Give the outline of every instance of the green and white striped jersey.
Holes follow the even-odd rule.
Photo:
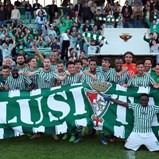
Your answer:
[[[28,77],[33,83],[34,85],[34,89],[37,89],[38,87],[37,79],[37,75],[32,76]],[[33,72],[35,71],[31,71],[28,66],[25,70],[25,72]]]
[[[83,73],[81,81],[83,83],[87,82],[85,83],[88,83],[95,82],[92,77],[87,75]],[[104,75],[102,73],[98,72],[96,72],[96,78],[97,76],[96,82],[105,82]]]
[[[38,70],[34,71],[34,74],[37,75],[38,84],[38,88],[42,88],[40,89],[46,88],[50,88],[54,86],[55,80],[58,76],[54,73],[51,71],[50,72],[46,72],[43,70]]]
[[[0,83],[0,87],[4,87],[4,85],[1,81]]]
[[[149,75],[147,74],[142,75],[144,76],[135,75],[135,77],[130,79],[129,78],[128,84],[129,86],[136,87],[142,86],[147,87],[154,84],[155,82],[153,78]]]
[[[111,70],[113,68],[110,68],[106,71],[102,70],[102,67],[100,70],[101,74],[105,75],[104,76],[105,81],[109,82]]]
[[[5,85],[8,85],[11,91],[12,90],[25,90],[26,88],[26,86],[30,85],[32,82],[29,78],[21,74],[19,74],[18,78],[13,78],[12,74],[11,76],[10,74],[6,80]]]
[[[56,71],[54,70],[58,67],[56,66],[58,65],[55,64],[51,65],[51,71]]]
[[[128,107],[133,110],[134,114],[134,123],[133,130],[134,132],[143,133],[147,133],[152,132],[152,128],[151,127],[153,119],[153,118],[157,112],[158,114],[159,112],[159,106],[153,105],[149,105],[146,107],[145,107],[138,103],[134,103],[130,104],[129,102]]]
[[[19,73],[20,72],[26,72],[28,66],[26,65],[23,66],[25,67],[19,67],[21,66],[17,65]]]
[[[110,72],[109,81],[110,82],[114,82],[114,83],[122,85],[127,83],[130,77],[129,78],[129,73],[127,71],[123,73],[119,76],[116,76],[117,72],[118,73],[115,68],[112,68]]]
[[[61,85],[64,86],[65,85],[69,85],[73,84],[80,83],[79,74],[78,73],[73,75],[67,76],[67,78],[63,81],[61,81]]]

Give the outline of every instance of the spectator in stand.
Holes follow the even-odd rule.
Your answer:
[[[0,7],[0,27],[3,27],[6,23],[7,17],[7,13],[3,5],[1,6]]]
[[[125,8],[124,12],[123,13],[123,28],[129,28],[130,27],[131,19],[131,13],[128,8]]]
[[[60,48],[60,44],[59,46],[57,39],[53,39],[52,43],[50,44],[52,51],[56,51],[61,52]]]
[[[124,12],[129,12],[129,13],[131,17],[133,10],[132,12],[132,8],[129,4],[128,1],[125,1],[125,4],[122,8],[122,13],[124,16]],[[129,11],[126,11],[126,7],[127,9]]]
[[[79,17],[79,12],[77,11],[76,10],[73,18],[75,22],[78,26],[80,26],[81,20],[80,15]]]
[[[158,44],[156,40],[152,40],[152,45],[150,49],[150,52],[153,53],[159,53],[159,42]],[[156,63],[159,63],[159,54],[157,55],[156,56]]]
[[[14,8],[15,7],[11,4],[10,0],[8,0],[6,3],[5,8],[7,12],[7,20],[10,20],[11,18],[11,13]]]
[[[134,7],[133,10],[133,15],[132,15],[134,23],[134,28],[141,28],[142,12],[142,8],[139,4],[138,2],[137,2]]]
[[[67,28],[66,32],[61,35],[62,41],[62,49],[61,54],[61,58],[63,61],[65,57],[65,60],[68,60],[68,49],[70,45],[70,30],[68,29]]]
[[[47,17],[47,13],[45,9],[44,10],[41,4],[40,7],[40,8],[36,10],[36,15],[38,16],[41,11],[43,15],[43,16]]]
[[[97,25],[99,31],[102,27],[102,21],[98,19],[100,18],[98,17],[102,17],[101,12],[101,10],[99,9],[97,9],[96,14],[94,16],[94,24]]]
[[[93,14],[94,15],[96,13],[97,5],[95,1],[96,0],[93,0],[88,2],[88,6],[90,7],[91,11]]]
[[[82,29],[84,33],[87,27],[88,31],[92,31],[92,27],[89,20],[86,20],[84,24]]]
[[[21,7],[22,5],[21,1],[20,3],[19,0],[18,0],[14,2],[14,5],[18,6],[16,7]]]
[[[12,56],[12,52],[13,48],[17,47],[16,46],[15,39],[16,38],[12,37],[13,41],[13,44],[9,43],[11,44],[4,43],[1,47],[0,49],[2,50],[2,55],[4,61],[5,57],[10,56]]]
[[[27,4],[26,0],[22,0],[21,2],[24,7],[25,7],[26,2]]]
[[[16,5],[14,5],[14,8],[11,13],[11,19],[12,21],[16,26],[18,23],[21,15],[20,14],[19,8],[18,10]]]
[[[146,32],[143,38],[144,41],[148,42],[150,47],[152,46],[153,34],[154,33],[149,33],[148,37],[147,38],[147,34]]]
[[[40,7],[40,3],[38,3],[38,0],[36,0],[36,1],[33,5],[34,17],[35,19],[36,17],[36,12]]]
[[[158,12],[159,10],[159,0],[157,0],[155,4],[155,10],[156,8]]]
[[[26,4],[25,5],[25,15],[26,19],[29,19],[29,23],[31,23],[32,15],[31,17],[32,8],[31,3],[30,5],[29,0],[27,0]]]
[[[77,4],[75,4],[75,11],[78,11],[80,17],[81,17],[83,10],[83,5],[81,4],[81,0],[77,0]]]
[[[88,2],[86,1],[83,8],[83,13],[82,11],[83,15],[82,18],[83,16],[83,22],[84,22],[89,19],[91,21],[93,15],[89,6],[88,7]]]
[[[54,23],[53,22],[53,19],[55,15],[55,13],[58,13],[58,8],[56,4],[55,5],[55,0],[52,0],[52,4],[50,6],[49,4],[49,9],[48,13],[50,17],[50,24]]]
[[[50,28],[50,22],[48,21],[47,20],[41,28],[42,30],[42,35],[46,43],[48,43],[49,37],[49,33],[48,32]]]
[[[75,9],[73,4],[70,4],[66,14],[69,15],[70,19],[72,19],[75,15]]]
[[[150,28],[150,33],[154,33],[154,31],[158,31],[156,32],[159,33],[159,23],[158,25],[156,19],[153,19],[152,24],[150,21],[146,16],[146,22]]]
[[[114,28],[115,20],[115,19],[113,15],[112,11],[109,11],[107,16],[106,19],[106,28]]]
[[[107,16],[110,10],[111,12],[111,7],[110,3],[107,3],[104,9],[106,13]]]
[[[41,32],[42,25],[44,25],[47,20],[45,16],[44,16],[42,11],[39,11],[39,13],[35,20],[35,22],[37,25],[37,29],[39,32],[40,34]]]

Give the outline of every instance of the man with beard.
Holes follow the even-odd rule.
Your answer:
[[[0,83],[1,81],[4,85],[5,83],[5,82],[10,73],[10,67],[8,65],[4,65],[3,64],[0,78]]]
[[[152,68],[153,62],[151,58],[145,58],[143,64],[144,62],[144,65],[145,73],[149,74],[151,76],[155,74],[155,72]]]
[[[95,59],[91,58],[89,61],[89,75],[85,74],[82,75],[82,77],[81,82],[83,83],[87,82],[85,83],[98,82],[104,82],[105,80],[104,81],[104,77],[98,70],[98,72],[96,71],[97,67],[97,61]],[[107,142],[104,138],[104,133],[105,132],[101,131],[99,132],[100,136],[99,134],[100,137],[99,140],[101,143],[106,145],[107,143]],[[89,126],[88,130],[89,128],[89,134],[90,136],[94,136],[96,132],[96,131],[92,126],[94,125],[89,125],[88,128]],[[82,139],[83,138],[79,137],[73,142],[76,143],[77,143],[81,141]],[[92,78],[95,76],[96,76],[96,79]]]
[[[99,72],[96,71],[97,67],[97,61],[96,60],[92,58],[92,59],[89,60],[89,73],[90,75],[83,74],[81,81],[83,83],[87,82],[85,83],[95,82],[93,81],[95,80],[91,77],[96,76],[96,80],[95,81],[98,82],[104,82],[105,80],[104,81],[104,76],[98,71]],[[93,76],[90,76],[91,75]]]
[[[25,59],[23,55],[19,54],[16,59],[17,66],[19,71],[24,72],[25,72],[27,67],[25,63]]]
[[[24,75],[18,73],[18,67],[16,66],[12,66],[11,71],[11,76],[10,74],[6,80],[5,85],[7,90],[31,90],[35,87],[34,86],[32,82],[29,78],[24,76]],[[26,87],[26,83],[28,86],[29,87]]]
[[[63,61],[58,61],[57,64],[55,71],[55,72],[58,76],[62,76],[66,75],[65,68],[64,70],[64,65]],[[55,83],[54,87],[55,86],[60,86],[61,85],[61,81],[60,80],[56,80]],[[53,66],[53,65],[52,64],[52,66]]]
[[[5,89],[4,85],[5,85],[6,80],[10,73],[10,67],[6,65],[3,65],[2,68],[2,73],[0,77],[0,90],[4,90]],[[6,87],[6,89],[7,89],[7,88]]]

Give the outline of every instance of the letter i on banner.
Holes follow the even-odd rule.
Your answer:
[[[126,121],[126,108],[119,105],[117,105],[117,119],[115,119],[123,124],[126,125],[128,124]],[[119,100],[125,102],[127,102],[127,97],[125,96],[119,96]]]
[[[82,88],[84,87],[79,87],[71,89],[70,90],[72,93],[75,103],[75,111],[74,115],[77,115],[86,113],[85,107],[84,100],[82,93]]]

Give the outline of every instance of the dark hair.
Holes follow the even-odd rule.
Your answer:
[[[73,62],[76,64],[77,63],[81,63],[82,66],[83,64],[82,60],[78,59],[77,59]]]
[[[145,65],[144,64],[143,61],[137,61],[136,63],[136,67],[137,66],[141,64]]]
[[[145,58],[144,58],[143,62],[144,64],[146,60],[150,60],[152,65],[153,65],[153,62],[152,58],[148,57],[147,57]]]
[[[87,60],[88,62],[88,58],[84,57],[84,58],[81,59],[83,60]]]
[[[132,56],[133,62],[135,61],[135,57],[133,53],[129,51],[125,52],[123,56],[125,62],[125,56],[129,54]]]
[[[123,64],[123,59],[121,57],[117,57],[117,59],[116,57],[114,62],[117,60],[121,60]]]
[[[109,61],[107,62],[111,63],[111,61],[109,57],[106,57],[102,58],[102,61]]]
[[[149,95],[145,93],[142,93],[140,96],[140,97],[145,96],[149,98]]]
[[[90,62],[96,62],[97,65],[97,60],[94,58],[90,58],[89,63],[90,65]]]
[[[58,59],[57,64],[65,63],[61,60],[59,60]]]
[[[67,69],[68,67],[68,66],[73,64],[74,65],[76,64],[72,61],[69,61],[66,65]]]
[[[2,68],[3,69],[9,69],[11,68],[7,65],[3,65]]]
[[[34,57],[30,57],[27,59],[27,63],[31,62],[32,59],[37,59]]]

